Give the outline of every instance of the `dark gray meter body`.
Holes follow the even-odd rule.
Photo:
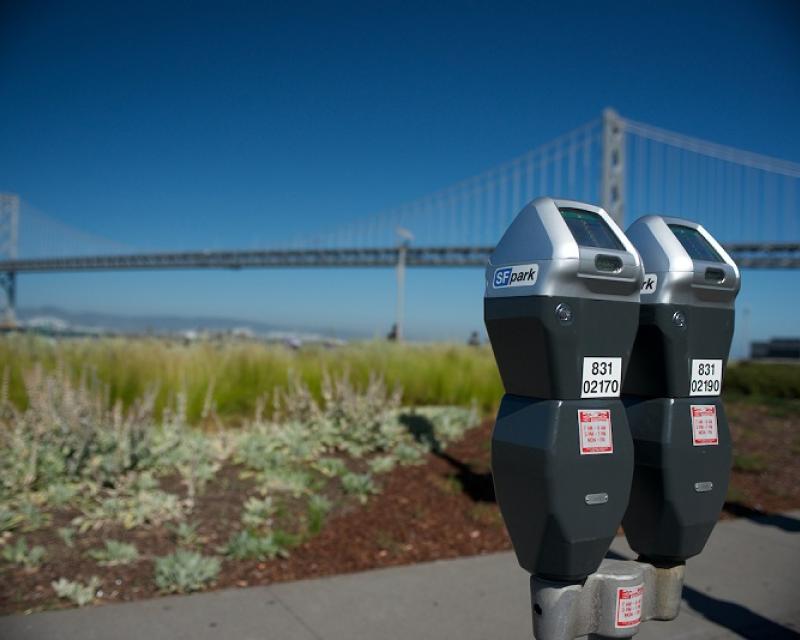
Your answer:
[[[539,197],[518,214],[494,250],[487,265],[484,310],[485,323],[506,393],[501,403],[492,439],[492,468],[497,498],[520,564],[532,574],[553,580],[579,581],[596,570],[616,532],[628,501],[633,465],[633,450],[624,407],[619,399],[639,321],[639,298],[643,272],[639,254],[610,217],[600,208],[578,202]]]
[[[645,558],[657,562],[680,562],[701,552],[719,516],[727,490],[731,460],[731,442],[724,410],[719,396],[734,329],[734,301],[740,287],[739,269],[719,244],[700,224],[676,218],[645,216],[632,224],[626,234],[641,255],[645,270],[641,299],[639,328],[628,373],[623,386],[624,398],[635,446],[635,468],[629,507],[622,522],[631,547]]]

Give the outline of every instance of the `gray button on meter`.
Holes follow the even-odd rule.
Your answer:
[[[633,448],[624,408],[619,398],[639,322],[639,298],[644,274],[638,252],[603,209],[579,202],[539,197],[518,214],[494,250],[487,266],[484,305],[485,323],[506,393],[500,406],[492,440],[492,469],[498,502],[521,566],[536,576],[550,580],[579,582],[596,570],[615,535],[627,505],[633,468]]]
[[[646,269],[641,294],[640,325],[622,392],[635,445],[635,468],[629,507],[622,522],[631,547],[645,558],[658,562],[681,562],[701,552],[719,516],[727,490],[731,460],[731,442],[724,409],[719,397],[734,328],[734,302],[740,287],[739,269],[720,245],[700,224],[682,219],[647,215],[632,224],[626,234],[639,252]]]

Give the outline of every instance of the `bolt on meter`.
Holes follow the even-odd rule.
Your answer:
[[[661,562],[680,562],[701,552],[717,520],[727,492],[731,460],[731,442],[723,406],[719,397],[734,329],[734,302],[740,287],[739,269],[721,246],[700,224],[677,218],[647,215],[633,223],[625,233],[641,255],[645,271],[642,287],[639,327],[624,388],[624,400],[635,445],[635,466],[630,503],[622,523],[631,547],[646,559]]]
[[[486,327],[506,393],[502,399],[492,439],[492,469],[498,502],[521,566],[540,578],[558,581],[580,581],[597,569],[615,534],[627,506],[633,467],[633,446],[620,396],[639,322],[639,298],[644,274],[638,252],[603,209],[579,202],[540,197],[525,207],[516,217],[492,253],[487,267],[484,312]]]

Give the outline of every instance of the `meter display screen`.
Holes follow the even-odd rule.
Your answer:
[[[624,250],[624,247],[608,225],[601,216],[593,212],[578,209],[562,208],[560,212],[577,243],[582,246],[604,249],[617,250]]]
[[[696,229],[682,225],[670,224],[668,226],[691,258],[695,260],[717,262],[724,262],[716,251],[706,239]]]

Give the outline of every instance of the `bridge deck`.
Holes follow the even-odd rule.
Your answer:
[[[22,273],[105,270],[189,269],[219,268],[226,269],[257,268],[331,267],[394,267],[398,262],[400,249],[396,247],[373,248],[222,251],[198,251],[18,259],[0,261],[0,273]],[[406,249],[406,264],[410,267],[484,267],[493,247],[479,246],[441,246],[437,247],[410,247]],[[796,243],[778,244],[729,244],[724,246],[741,268],[800,268],[800,244]]]

